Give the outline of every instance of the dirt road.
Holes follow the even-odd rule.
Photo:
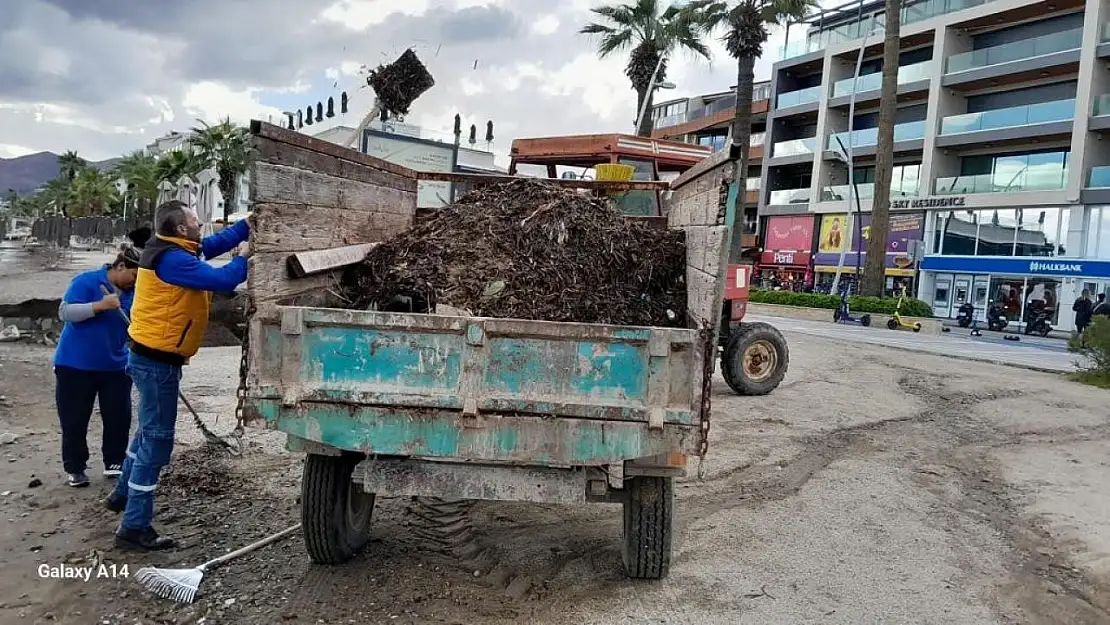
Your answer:
[[[851,624],[1110,623],[1110,394],[1039,373],[790,334],[793,367],[780,389],[767,398],[738,399],[717,383],[706,480],[685,479],[678,490],[678,525],[672,574],[660,584],[624,580],[619,565],[620,508],[600,505],[570,507],[477,503],[468,512],[475,536],[464,555],[438,553],[424,536],[430,531],[402,500],[381,500],[375,513],[374,540],[363,557],[340,568],[312,567],[296,537],[207,574],[198,603],[183,607],[152,597],[120,574],[122,565],[191,566],[296,522],[300,459],[283,453],[274,433],[254,432],[244,458],[206,454],[187,417],[180,422],[178,451],[159,491],[157,525],[186,544],[175,553],[140,557],[116,552],[110,546],[115,517],[97,506],[110,485],[95,472],[93,488],[73,491],[62,484],[48,348],[0,344],[0,430],[19,437],[0,449],[0,517],[10,521],[0,529],[0,623],[233,623],[246,625],[279,623],[636,624]],[[186,391],[219,433],[230,430],[238,348],[205,348],[185,373]],[[82,581],[39,578],[38,566],[103,562],[108,576]]]

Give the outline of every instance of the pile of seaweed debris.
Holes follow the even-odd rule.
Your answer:
[[[342,284],[349,307],[357,309],[387,309],[389,303],[399,301],[447,304],[476,316],[636,326],[684,327],[686,314],[685,253],[684,233],[625,219],[609,199],[594,197],[532,178],[481,186],[423,222],[374,248],[362,263],[347,269]]]

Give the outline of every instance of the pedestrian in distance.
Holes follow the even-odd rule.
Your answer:
[[[62,464],[70,487],[84,487],[91,484],[86,471],[89,457],[87,438],[94,402],[99,404],[102,423],[102,439],[101,452],[105,476],[112,478],[120,476],[131,425],[131,381],[125,370],[128,358],[127,314],[131,307],[142,244],[149,238],[150,228],[130,233],[131,244],[125,243],[112,263],[77,275],[67,288],[59,308],[59,317],[64,323],[53,359],[53,369],[56,380],[56,405],[60,424]]]
[[[1082,334],[1086,328],[1090,325],[1094,304],[1091,300],[1089,291],[1085,289],[1081,293],[1080,297],[1075,300],[1072,310],[1075,314],[1075,326],[1078,334]]]
[[[111,511],[124,513],[114,536],[116,547],[143,551],[168,549],[175,546],[175,540],[158,534],[153,525],[153,499],[162,468],[169,462],[173,451],[180,382],[183,368],[200,348],[208,323],[211,292],[231,292],[247,278],[249,250],[243,243],[249,238],[249,224],[243,220],[217,234],[201,238],[198,214],[182,202],[173,200],[158,206],[155,235],[145,247],[139,261],[129,333],[132,343],[127,369],[139,393],[138,426],[127,449],[121,477],[104,505]],[[219,268],[206,262],[237,248],[238,252],[230,262]]]

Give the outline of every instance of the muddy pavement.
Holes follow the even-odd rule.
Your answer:
[[[96,477],[91,489],[75,491],[62,485],[47,348],[0,345],[0,430],[19,437],[1,448],[0,517],[11,520],[0,532],[0,623],[457,623],[462,624],[793,623],[1110,623],[1110,413],[1107,394],[1051,375],[788,334],[793,367],[784,384],[768,398],[737,398],[719,381],[715,389],[712,439],[704,480],[684,479],[678,489],[674,564],[669,579],[656,583],[629,582],[620,572],[620,507],[601,505],[574,507],[497,503],[451,504],[385,499],[376,504],[373,540],[363,556],[341,567],[312,567],[297,536],[206,574],[197,603],[183,607],[152,597],[127,578],[94,578],[87,582],[38,578],[39,564],[98,563],[178,567],[192,566],[297,522],[300,460],[281,451],[279,435],[252,431],[245,456],[233,458],[206,450],[185,414],[179,424],[179,448],[158,492],[156,524],[185,543],[175,553],[136,557],[110,548],[115,516],[96,506],[111,485]],[[185,373],[185,390],[208,424],[220,434],[230,432],[238,348],[205,348]],[[99,426],[93,424],[89,447],[97,449]]]

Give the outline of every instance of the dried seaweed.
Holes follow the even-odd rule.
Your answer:
[[[408,49],[394,62],[388,65],[381,65],[368,72],[367,83],[374,89],[379,105],[388,116],[402,116],[407,114],[413,102],[421,95],[435,84],[434,78],[412,50]]]
[[[656,228],[643,222],[626,220],[611,202],[536,180],[525,179],[483,186],[419,224],[371,250],[364,262],[349,268],[344,277],[344,289],[353,309],[382,308],[400,299],[435,306],[437,302],[464,309],[477,316],[621,325],[682,327],[685,323],[686,297],[684,232]]]

